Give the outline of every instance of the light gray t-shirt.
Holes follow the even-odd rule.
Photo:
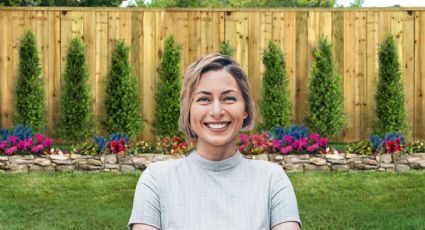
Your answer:
[[[150,164],[140,177],[135,192],[132,213],[128,225],[130,230],[133,223],[144,223],[163,230],[256,230],[270,229],[283,222],[292,221],[300,222],[295,194],[292,185],[284,171],[279,165],[264,161],[250,160],[246,159],[238,152],[228,159],[221,161],[210,161],[203,158],[194,150],[189,156],[176,160],[158,162]]]

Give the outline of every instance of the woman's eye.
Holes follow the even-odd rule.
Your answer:
[[[224,99],[224,101],[229,101],[234,102],[238,100],[234,97],[232,96],[231,96],[226,96]]]
[[[206,97],[201,97],[197,99],[196,102],[207,102],[210,100]]]

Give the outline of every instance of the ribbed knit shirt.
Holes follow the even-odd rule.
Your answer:
[[[128,225],[129,229],[136,223],[141,223],[153,226],[162,230],[261,230],[269,229],[281,223],[289,221],[300,222],[295,194],[291,183],[282,168],[278,165],[270,162],[246,159],[238,152],[229,158],[221,161],[208,161],[201,156],[194,150],[189,156],[175,160],[151,163],[141,176],[136,187],[132,212]]]

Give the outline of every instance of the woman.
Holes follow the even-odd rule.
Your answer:
[[[254,120],[254,104],[250,95],[247,76],[237,63],[229,57],[213,54],[204,57],[190,65],[186,72],[180,99],[180,129],[185,132],[189,142],[195,140],[196,148],[189,156],[181,159],[150,164],[139,180],[135,192],[133,208],[129,223],[129,229],[146,230],[166,229],[181,230],[239,230],[279,229],[294,230],[301,228],[295,195],[290,181],[280,166],[268,162],[245,159],[237,150],[236,138],[240,130],[250,128]]]

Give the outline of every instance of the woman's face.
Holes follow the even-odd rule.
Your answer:
[[[192,131],[198,135],[197,147],[201,145],[208,148],[221,147],[234,148],[234,138],[242,127],[243,121],[247,116],[245,109],[245,104],[241,93],[236,81],[233,76],[223,69],[216,71],[210,71],[202,74],[199,82],[194,91],[193,98],[190,108],[190,120]]]

